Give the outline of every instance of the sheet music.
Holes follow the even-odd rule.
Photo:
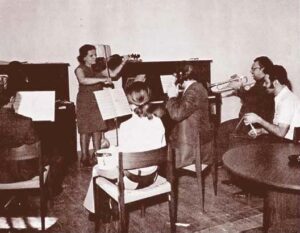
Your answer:
[[[109,45],[100,44],[96,44],[98,45],[95,45],[96,49],[97,57],[110,57],[111,55],[111,49]]]
[[[19,114],[32,118],[33,121],[55,121],[55,91],[21,91],[17,93],[17,94],[14,105],[15,111]]]
[[[163,91],[165,93],[167,93],[167,89],[168,90],[170,86],[174,84],[176,80],[176,77],[172,75],[161,75],[160,77],[162,85]]]
[[[131,111],[128,103],[127,98],[123,90],[124,89],[104,89],[106,90],[96,91],[94,92],[95,96],[97,102],[103,119],[106,120],[121,116],[130,115]]]

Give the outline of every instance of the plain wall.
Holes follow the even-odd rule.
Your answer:
[[[0,60],[16,60],[32,62],[65,62],[70,64],[69,72],[71,101],[75,101],[78,85],[74,72],[77,65],[78,48],[85,43],[98,44],[110,44],[113,53],[124,54],[139,53],[144,61],[175,60],[182,60],[191,58],[212,59],[212,82],[227,80],[234,73],[248,75],[253,59],[258,56],[267,55],[276,63],[286,67],[297,95],[300,96],[300,82],[298,78],[300,71],[299,61],[300,55],[300,4],[299,0],[188,0],[141,0],[137,1],[125,0],[48,0],[0,0],[0,23],[1,33]],[[236,117],[241,103],[237,97],[223,98],[222,121]]]

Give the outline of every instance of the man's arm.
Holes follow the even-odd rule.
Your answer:
[[[201,96],[205,94],[201,93],[201,88],[196,88],[190,87],[186,92],[181,98],[176,97],[174,98],[170,98],[166,105],[166,107],[168,111],[171,118],[172,119],[176,121],[181,121],[187,118],[194,112],[199,108],[199,104],[202,100]]]
[[[278,125],[273,124],[268,122],[256,114],[254,113],[246,113],[244,116],[244,121],[246,125],[250,124],[251,123],[257,123],[259,124],[270,133],[271,133],[279,137],[285,137],[289,129],[290,125],[281,123],[278,123]]]

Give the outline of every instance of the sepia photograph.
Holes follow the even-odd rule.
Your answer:
[[[0,232],[7,233],[113,233],[300,233],[300,0],[114,0],[0,0],[0,26],[1,30],[0,61]]]

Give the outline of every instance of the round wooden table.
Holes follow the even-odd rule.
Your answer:
[[[300,154],[300,145],[289,143],[277,143],[275,144],[268,144],[246,145],[234,148],[226,152],[223,157],[224,166],[234,175],[262,185],[265,189],[266,193],[264,200],[263,221],[263,226],[265,233],[273,225],[278,224],[285,220],[300,217],[300,165],[292,166],[289,163],[288,156],[292,154]]]

